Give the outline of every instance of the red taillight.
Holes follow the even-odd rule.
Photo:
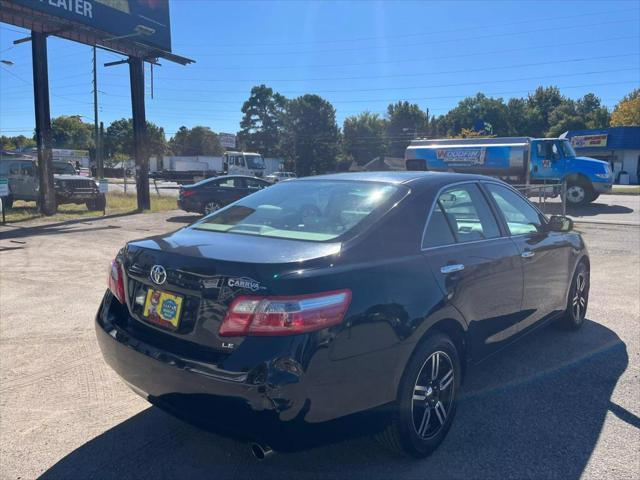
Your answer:
[[[118,260],[114,259],[111,263],[108,274],[108,288],[122,305],[126,303],[124,288],[124,283],[122,267]]]
[[[351,300],[351,290],[339,290],[317,294],[287,297],[265,297],[243,296],[237,297],[232,303],[220,328],[219,336],[244,336],[248,335],[265,336],[288,335],[298,334],[322,329],[341,323]]]
[[[195,191],[197,190],[190,189],[188,190],[182,189],[181,191],[180,189],[179,196],[182,198],[188,197],[193,195],[198,192]]]

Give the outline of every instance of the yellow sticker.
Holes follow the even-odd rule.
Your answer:
[[[178,327],[183,298],[181,296],[175,295],[165,292],[155,290],[150,288],[147,293],[143,314],[147,318],[151,321],[162,325],[171,324],[174,328]]]

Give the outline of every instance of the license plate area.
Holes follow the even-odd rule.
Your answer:
[[[143,308],[142,315],[145,320],[149,322],[174,331],[179,329],[184,300],[183,296],[148,287]]]

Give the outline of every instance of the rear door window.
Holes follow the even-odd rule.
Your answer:
[[[247,188],[250,190],[259,190],[265,188],[267,185],[263,182],[259,180],[249,178],[247,179],[246,180]]]
[[[222,179],[218,181],[216,185],[217,187],[226,188],[235,188],[239,186],[236,178],[225,178],[227,179]]]
[[[438,196],[437,204],[458,243],[496,238],[500,236],[500,232],[497,222],[492,213],[489,206],[477,185],[473,184],[467,184],[447,189]],[[427,229],[427,238],[429,233]]]
[[[527,234],[531,233],[542,232],[545,221],[542,215],[522,197],[510,189],[501,185],[493,184],[486,184],[487,189],[495,201],[506,222],[511,235]]]

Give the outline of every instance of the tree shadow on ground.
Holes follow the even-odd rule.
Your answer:
[[[350,426],[345,429],[336,428],[334,439],[329,435],[313,446],[295,446],[296,438],[291,438],[293,453],[281,453],[261,463],[251,457],[247,445],[189,425],[170,416],[156,407],[151,407],[89,441],[66,456],[44,473],[44,479],[137,478],[143,479],[184,478],[191,480],[210,478],[279,478],[422,479],[429,473],[435,478],[544,478],[579,479],[598,440],[607,412],[611,411],[623,421],[636,425],[639,418],[609,401],[616,384],[628,364],[626,346],[614,332],[595,322],[587,321],[580,332],[567,332],[549,325],[469,370],[461,395],[456,419],[448,436],[438,450],[429,458],[416,460],[389,453],[374,442],[370,435],[370,425],[359,425],[353,417],[340,421]]]

